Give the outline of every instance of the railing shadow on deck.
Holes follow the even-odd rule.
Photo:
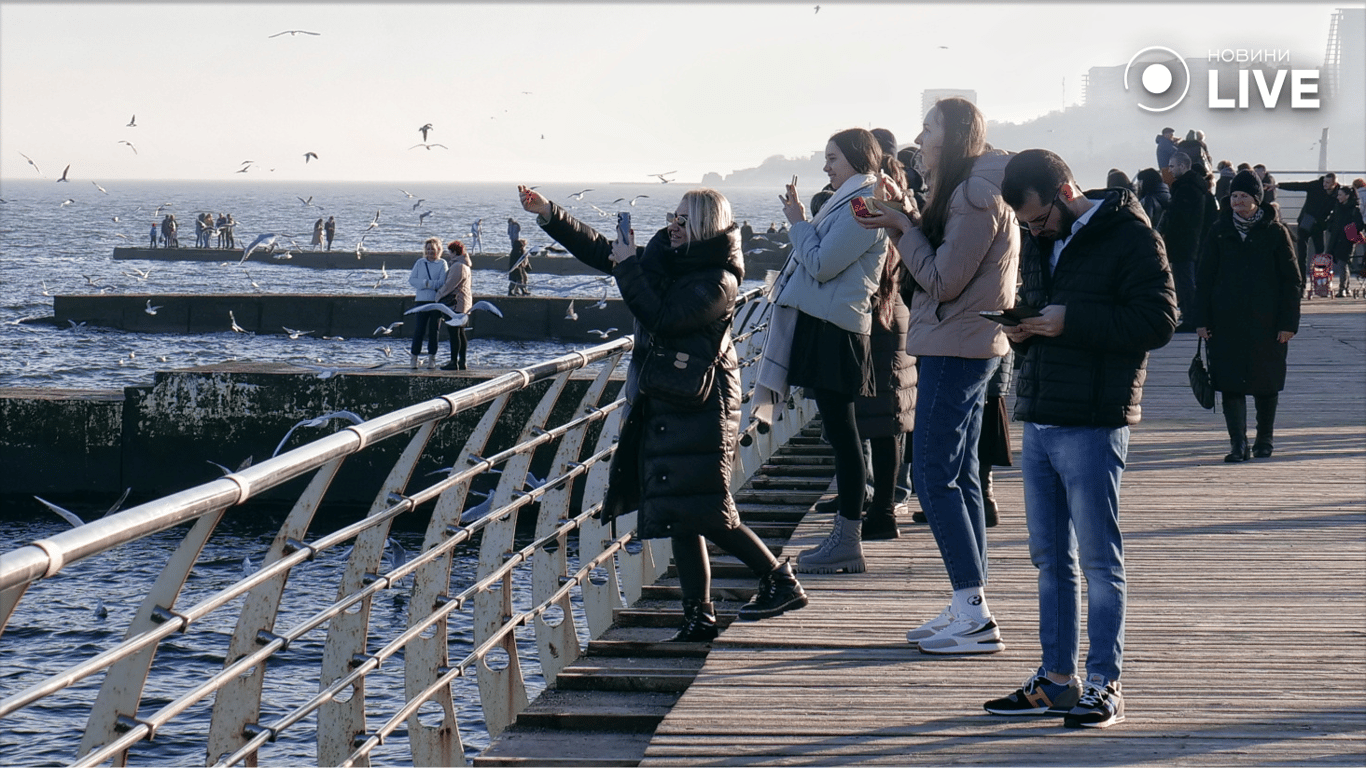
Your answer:
[[[486,727],[493,736],[506,729],[529,703],[523,667],[537,665],[548,682],[581,654],[580,637],[598,637],[612,625],[615,610],[633,603],[669,564],[668,542],[633,539],[633,515],[606,526],[597,519],[625,401],[599,402],[633,342],[627,337],[507,373],[489,381],[370,419],[222,478],[109,516],[0,555],[0,633],[31,585],[79,561],[191,522],[137,611],[121,642],[0,701],[0,719],[20,711],[37,718],[45,700],[102,671],[105,676],[72,765],[127,764],[130,749],[194,707],[213,706],[204,753],[213,766],[270,761],[270,746],[282,733],[314,718],[318,765],[368,765],[370,754],[390,736],[406,734],[414,765],[466,764],[451,687],[456,678],[474,673]],[[175,606],[210,536],[231,509],[272,488],[311,475],[257,570],[189,607]],[[749,400],[768,315],[761,290],[741,295],[734,327],[746,405],[733,485],[737,487],[805,421],[796,402],[772,426],[751,420]],[[403,434],[410,437],[363,519],[309,542],[308,529],[346,458]],[[212,614],[240,609],[218,673],[185,684],[173,700],[146,691],[162,640],[193,629]],[[288,680],[287,685],[316,684],[317,694],[283,714],[263,719],[262,695],[272,659],[284,658],[293,642],[326,628],[317,681]],[[285,628],[276,625],[291,569],[349,543],[352,547],[334,597],[310,596],[316,612]],[[444,478],[415,489],[414,473],[435,431],[454,413],[486,409]],[[509,447],[488,445],[512,394],[545,380],[551,383]],[[420,553],[410,559],[385,559],[393,519],[414,510],[430,512]],[[408,628],[395,637],[373,638],[370,617],[374,596],[389,589],[406,594]],[[366,678],[389,659],[402,662],[403,705],[381,714],[366,696]],[[596,374],[566,421],[550,423],[570,375],[597,365]],[[474,650],[452,660],[447,623],[453,613],[471,610]],[[502,471],[484,515],[474,520],[467,508],[472,480],[489,471]],[[452,585],[452,556],[457,547],[478,543],[479,565],[472,583]],[[528,470],[537,451],[554,455],[544,483],[528,485]],[[519,511],[535,512],[534,541],[516,548],[517,518]],[[530,598],[514,597],[513,574],[530,581]]]

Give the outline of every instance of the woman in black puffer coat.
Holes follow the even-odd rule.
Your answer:
[[[1211,380],[1215,390],[1221,393],[1232,449],[1224,460],[1231,463],[1272,456],[1274,420],[1280,392],[1285,386],[1288,341],[1297,333],[1300,316],[1300,275],[1290,235],[1272,208],[1262,207],[1262,185],[1251,171],[1242,171],[1231,182],[1230,204],[1208,234],[1200,261],[1195,320],[1197,336],[1208,341]],[[1247,395],[1253,395],[1256,408],[1256,439],[1250,450],[1247,439]]]
[[[738,286],[744,274],[739,235],[728,201],[716,190],[698,189],[687,192],[665,228],[658,231],[643,248],[607,239],[537,193],[521,185],[519,190],[524,210],[537,214],[540,227],[583,263],[615,277],[622,296],[634,318],[635,351],[628,367],[624,394],[628,402],[603,504],[604,520],[639,509],[637,532],[643,538],[670,537],[683,595],[684,625],[671,640],[705,642],[715,638],[718,632],[710,596],[710,567],[704,536],[743,561],[760,579],[759,591],[739,612],[739,619],[759,620],[807,605],[807,598],[787,563],[780,565],[769,549],[740,519],[729,489],[739,430],[741,393],[737,359],[730,335]],[[703,406],[689,409],[639,392],[640,368],[655,341],[665,347],[715,362],[715,385]]]

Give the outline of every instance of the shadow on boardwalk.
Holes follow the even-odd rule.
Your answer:
[[[857,764],[1156,765],[1361,765],[1366,762],[1366,304],[1362,301],[1307,301],[1301,333],[1292,343],[1287,391],[1282,394],[1274,458],[1224,465],[1228,445],[1221,413],[1199,410],[1184,383],[1196,338],[1185,334],[1152,355],[1142,421],[1133,431],[1121,502],[1129,581],[1125,675],[1127,723],[1102,731],[1064,729],[1056,719],[1004,719],[983,713],[981,702],[1017,688],[1039,664],[1035,571],[1027,556],[1019,470],[998,468],[996,483],[1003,523],[991,531],[989,596],[1008,648],[985,658],[923,656],[904,642],[905,631],[938,613],[949,597],[948,581],[929,530],[903,520],[901,539],[867,544],[867,574],[804,577],[812,602],[807,609],[766,622],[733,625],[721,635],[699,674],[656,730],[642,765],[853,765]],[[828,531],[828,518],[812,513],[797,527],[788,552],[810,546]]]

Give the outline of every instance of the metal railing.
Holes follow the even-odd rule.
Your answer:
[[[26,710],[98,673],[104,673],[73,765],[128,764],[131,748],[195,707],[213,706],[205,748],[208,765],[234,765],[269,760],[270,746],[282,733],[314,720],[318,765],[368,765],[370,753],[399,731],[406,733],[413,765],[465,764],[451,683],[473,671],[485,725],[492,736],[506,729],[529,703],[523,667],[536,664],[548,682],[581,654],[580,636],[598,637],[611,626],[615,611],[632,603],[665,572],[669,558],[667,540],[633,540],[634,514],[605,526],[598,518],[625,401],[600,402],[632,341],[628,337],[543,362],[352,426],[238,472],[0,554],[0,633],[30,586],[82,560],[191,522],[142,602],[121,642],[0,701],[0,719]],[[233,507],[299,477],[308,479],[258,569],[187,607],[174,607],[210,536]],[[807,401],[793,401],[773,427],[750,420],[749,396],[768,314],[761,290],[742,295],[734,324],[746,406],[733,486],[737,487],[811,416]],[[411,432],[364,518],[309,542],[306,533],[346,458]],[[212,615],[238,610],[221,671],[181,684],[174,697],[146,695],[159,646],[172,635],[197,630]],[[263,717],[262,692],[273,661],[285,658],[294,642],[325,630],[315,695],[270,719]],[[347,543],[352,545],[333,598],[309,596],[311,614],[277,627],[291,570]],[[420,489],[410,486],[434,432],[454,414],[486,407],[445,476]],[[550,382],[513,444],[489,454],[493,427],[506,420],[509,398],[539,382]],[[428,511],[421,553],[405,561],[384,559],[392,522],[403,513]],[[366,695],[367,678],[383,663],[398,657],[402,662],[403,704],[381,713]],[[375,638],[370,605],[385,590],[407,597],[407,628],[393,637]],[[485,516],[462,523],[473,479],[501,467]],[[550,423],[573,372],[599,367],[566,420]],[[447,622],[456,611],[470,612],[474,649],[453,660]],[[474,580],[458,588],[452,582],[452,553],[477,541],[479,560]],[[554,452],[544,484],[530,488],[526,480],[536,451]],[[535,510],[534,540],[516,548],[518,512]],[[514,576],[530,583],[529,596],[514,597]],[[530,628],[536,642],[516,642],[521,628]]]

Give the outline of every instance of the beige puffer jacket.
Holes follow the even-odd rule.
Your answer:
[[[1000,187],[1011,153],[992,149],[978,159],[969,178],[953,190],[943,242],[936,250],[918,228],[911,228],[897,244],[901,257],[922,290],[915,291],[911,306],[911,323],[907,338],[908,354],[982,359],[1006,355],[1010,347],[999,325],[980,316],[980,311],[1012,307],[1016,292],[1020,238],[1019,226],[1011,208],[1001,198]]]

